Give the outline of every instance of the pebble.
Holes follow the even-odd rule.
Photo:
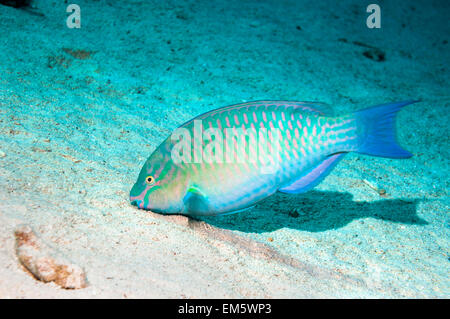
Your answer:
[[[299,217],[300,214],[299,213],[297,209],[293,209],[295,210],[291,210],[289,213],[289,216],[296,218]]]
[[[384,52],[377,48],[371,48],[363,52],[363,55],[368,58],[377,62],[381,62],[386,60],[386,57]]]
[[[6,153],[4,153],[4,152],[0,150],[0,158],[2,158],[6,157]]]
[[[23,266],[37,279],[44,282],[53,282],[65,289],[77,289],[86,287],[86,277],[82,268],[69,262],[55,251],[45,244],[38,238],[30,227],[26,225],[22,225],[15,230],[16,248],[16,252],[18,259]]]

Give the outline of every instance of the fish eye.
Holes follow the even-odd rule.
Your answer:
[[[153,176],[147,176],[145,180],[146,184],[151,185],[153,185],[155,182],[155,180]]]

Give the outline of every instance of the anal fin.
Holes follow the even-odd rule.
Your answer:
[[[280,192],[285,193],[292,193],[297,194],[306,192],[318,185],[331,171],[338,163],[343,157],[347,153],[338,153],[328,157],[318,165],[295,181],[289,185],[279,189]]]
[[[240,213],[251,210],[252,209],[256,206],[254,205],[244,208],[228,212],[219,214],[221,216],[229,215],[233,214]]]

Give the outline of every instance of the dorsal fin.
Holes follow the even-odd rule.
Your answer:
[[[296,110],[308,112],[325,116],[333,116],[334,112],[331,106],[323,102],[299,101],[268,100],[258,100],[260,101],[255,101],[238,104],[231,105],[214,109],[203,113],[185,122],[178,127],[183,127],[189,124],[196,119],[202,119],[208,116],[223,112],[241,109],[247,107],[262,106],[266,106],[271,105],[276,106],[292,107]]]
[[[292,106],[297,110],[299,110],[313,113],[325,116],[333,116],[334,112],[331,106],[328,104],[321,102],[314,102],[305,101],[301,102],[287,102],[287,106]]]

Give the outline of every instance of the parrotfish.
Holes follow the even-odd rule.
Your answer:
[[[146,161],[130,193],[131,203],[142,209],[164,214],[179,214],[193,216],[225,214],[239,212],[250,208],[260,201],[277,192],[296,194],[303,193],[318,185],[342,159],[349,152],[389,158],[408,158],[413,155],[401,147],[396,139],[395,119],[397,112],[403,107],[417,101],[404,101],[375,106],[340,116],[334,116],[330,107],[322,103],[283,101],[256,101],[219,108],[200,115],[182,125],[155,150]]]

